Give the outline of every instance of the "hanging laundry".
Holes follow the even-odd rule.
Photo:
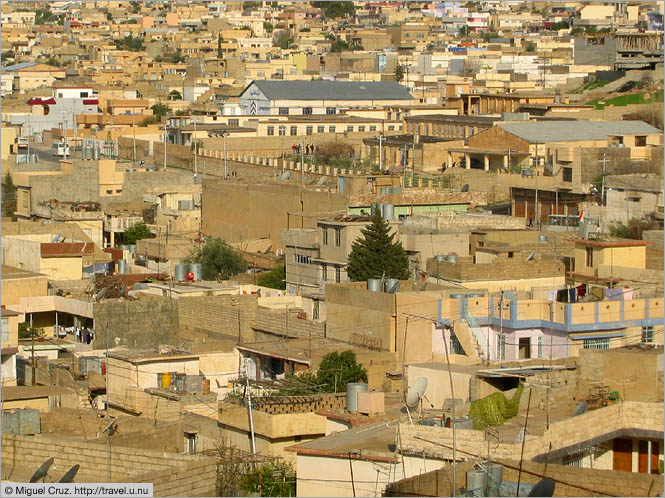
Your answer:
[[[576,287],[577,291],[577,296],[580,298],[585,297],[587,290],[587,285],[585,284],[580,284],[580,285]]]
[[[619,301],[623,299],[623,289],[619,288],[606,288],[605,291],[605,295],[607,299],[614,301]]]
[[[567,289],[562,289],[557,292],[557,302],[568,302],[568,297],[569,297]]]
[[[623,300],[625,301],[632,300],[633,298],[634,293],[634,289],[627,287],[626,286],[623,290]]]
[[[557,297],[557,290],[555,289],[550,289],[552,290],[548,290],[546,294],[546,299],[549,301],[556,301]]]
[[[568,289],[569,297],[569,302],[572,303],[576,302],[577,290],[575,287],[572,287]]]

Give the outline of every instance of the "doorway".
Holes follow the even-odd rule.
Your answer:
[[[619,438],[614,440],[613,447],[613,470],[632,472],[632,439]]]
[[[520,338],[518,343],[519,345],[519,359],[527,359],[531,358],[531,338]]]

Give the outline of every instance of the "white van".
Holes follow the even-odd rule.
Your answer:
[[[54,143],[53,146],[53,151],[55,156],[62,157],[69,156],[70,154],[70,146],[66,144],[61,142],[62,143]]]

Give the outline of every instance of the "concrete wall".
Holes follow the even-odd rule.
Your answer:
[[[237,242],[265,237],[269,238],[274,248],[283,247],[281,240],[281,231],[286,228],[315,228],[314,221],[309,214],[346,209],[346,199],[333,192],[312,190],[308,188],[301,191],[298,184],[263,184],[249,185],[209,180],[204,182],[202,200],[202,229],[204,234],[222,238],[228,242]],[[303,211],[309,217],[303,218],[294,214]],[[293,213],[287,218],[287,212]]]
[[[153,347],[162,344],[174,343],[177,336],[178,312],[178,304],[171,299],[155,296],[143,295],[138,300],[112,299],[105,299],[94,304],[95,331],[94,348],[105,348],[108,328],[109,346],[113,347],[120,345],[131,347]]]
[[[252,327],[256,316],[258,297],[254,295],[246,295],[236,296],[224,295],[222,296],[206,296],[186,297],[178,299],[177,313],[180,330],[180,337],[197,341],[216,340],[230,341],[234,344],[238,342],[253,342],[254,334]]]

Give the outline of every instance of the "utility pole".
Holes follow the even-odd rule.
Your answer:
[[[194,144],[194,180],[195,184],[198,176],[198,166],[197,162],[198,148],[198,144],[196,138],[196,121],[193,122],[194,128],[193,136]]]
[[[505,347],[503,344],[504,339],[503,334],[503,316],[504,304],[503,306],[504,300],[504,292],[505,291],[501,290],[500,305],[500,321],[499,344],[499,364],[501,364],[504,355],[503,351]]]
[[[227,132],[223,132],[222,135],[223,139],[224,151],[224,179],[226,180],[228,179],[227,158],[227,143],[226,139],[229,135],[229,133]]]
[[[383,152],[382,145],[384,139],[385,141],[385,138],[382,133],[380,133],[378,138],[379,146],[379,167],[380,171],[383,171]]]
[[[606,157],[606,152],[603,152],[603,159],[598,162],[602,164],[602,176],[601,197],[601,206],[605,206],[605,183],[606,165],[609,161]]]
[[[168,112],[165,116],[164,135],[164,164],[163,168],[165,172],[167,168],[167,142],[168,142],[167,138],[168,118]]]
[[[132,113],[133,133],[133,167],[136,168],[136,132],[135,117],[135,113]]]
[[[75,106],[75,100],[72,100],[72,123],[74,131],[74,151],[76,150],[77,138],[77,124]]]
[[[34,335],[35,333],[33,327],[33,315],[31,312],[30,317],[30,321],[31,343],[31,354],[32,376],[32,385],[35,386],[36,384],[36,379],[35,356],[35,350]]]
[[[301,185],[304,184],[304,152],[305,154],[304,145],[304,136],[302,136],[301,139],[301,147],[300,151],[301,161]]]
[[[538,143],[536,143],[535,166],[534,164],[535,186],[535,206],[534,206],[536,222],[540,227],[540,222],[538,206],[538,189],[537,185],[538,181],[538,164],[539,160],[538,155]]]

